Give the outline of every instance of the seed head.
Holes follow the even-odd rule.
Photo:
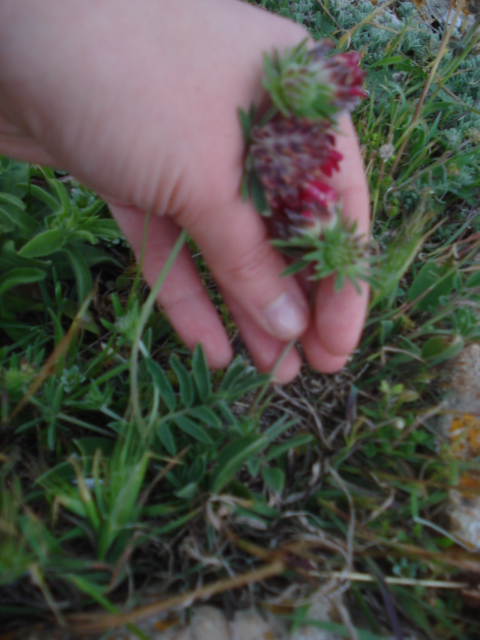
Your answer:
[[[384,160],[388,160],[393,157],[395,151],[394,147],[391,143],[387,143],[383,145],[382,145],[379,150],[379,157]]]

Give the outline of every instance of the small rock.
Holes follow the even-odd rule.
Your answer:
[[[452,455],[456,458],[467,462],[476,459],[480,454],[480,346],[475,344],[463,351],[457,359],[453,362],[449,372],[449,380],[447,384],[446,406],[447,410],[440,424],[440,430],[450,443]],[[480,486],[480,470],[473,469],[463,472],[460,476],[456,490],[450,490],[448,512],[450,519],[452,533],[469,548],[473,551],[480,551],[480,497],[478,493]]]

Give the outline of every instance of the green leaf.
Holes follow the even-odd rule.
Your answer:
[[[10,220],[9,216],[3,215],[5,212],[0,206],[0,236],[4,236],[13,232],[17,228],[17,224]]]
[[[25,233],[30,234],[34,233],[39,226],[37,222],[28,214],[23,210],[17,209],[13,212],[6,207],[0,205],[0,211],[3,216],[12,224],[16,227],[21,228]]]
[[[404,58],[402,55],[396,55],[398,56],[393,56],[385,58],[372,64],[372,66],[376,67],[380,67],[390,65],[399,65],[397,64],[403,62]]]
[[[58,210],[60,205],[57,199],[56,199],[47,191],[39,186],[31,184],[31,186],[25,185],[29,190],[29,194],[34,197],[41,201],[50,209],[54,212]]]
[[[197,406],[199,407],[194,407],[189,410],[189,416],[193,416],[195,418],[199,421],[209,425],[217,429],[222,429],[222,423],[221,419],[213,410],[208,407],[204,406]]]
[[[298,417],[288,419],[288,415],[284,415],[280,418],[269,427],[268,427],[264,433],[265,437],[267,438],[269,443],[274,440],[291,427],[295,425],[298,421]]]
[[[89,267],[87,262],[81,251],[71,245],[63,250],[66,254],[74,272],[77,286],[77,292],[78,302],[81,304],[87,297],[93,289],[93,283]]]
[[[240,357],[236,357],[232,363],[229,367],[222,380],[220,386],[220,391],[228,391],[239,380],[243,377],[246,368],[245,363]]]
[[[285,482],[285,473],[280,468],[274,468],[269,467],[262,469],[261,474],[265,482],[269,488],[277,494],[281,494],[283,490]]]
[[[87,520],[89,514],[86,506],[84,502],[78,497],[74,497],[55,491],[55,497],[59,505],[62,505],[66,509],[71,512],[75,515],[83,519]]]
[[[23,183],[28,182],[29,168],[29,164],[21,162],[4,157],[0,157],[0,192],[3,192],[20,197],[24,197],[26,189]]]
[[[25,205],[20,199],[10,194],[0,192],[0,211],[7,220],[27,233],[33,233],[38,228],[38,224],[35,219],[25,212]]]
[[[6,291],[16,286],[40,281],[46,277],[46,273],[40,269],[25,267],[19,267],[8,272],[0,276],[0,296]]]
[[[296,448],[303,447],[316,439],[310,434],[298,434],[287,442],[271,447],[264,457],[265,461],[273,460],[277,460],[285,453]]]
[[[128,468],[114,469],[112,473],[111,484],[117,486],[111,487],[113,500],[107,519],[103,522],[98,542],[98,550],[99,558],[104,559],[109,549],[124,527],[136,521],[138,517],[140,507],[138,499],[147,470],[149,459],[149,455],[143,455],[140,461]]]
[[[477,271],[467,278],[465,285],[468,288],[475,288],[480,286],[480,270],[478,271]]]
[[[166,534],[176,530],[181,527],[198,514],[199,509],[190,512],[185,515],[180,517],[177,519],[170,522],[156,531],[159,534]]]
[[[54,172],[50,169],[42,168],[42,171],[44,174],[50,187],[57,197],[59,201],[60,205],[60,209],[58,213],[63,214],[69,213],[71,209],[71,205],[69,197],[67,191],[65,187],[55,176]]]
[[[186,500],[190,501],[194,499],[194,498],[197,493],[197,482],[190,482],[184,486],[180,489],[173,492],[176,497]]]
[[[170,359],[170,363],[178,379],[180,390],[180,396],[182,403],[185,407],[189,407],[193,404],[194,398],[194,387],[190,375],[180,361],[176,354],[173,354]]]
[[[424,295],[414,306],[421,311],[425,311],[432,307],[437,306],[441,297],[449,295],[453,289],[455,278],[457,274],[457,269],[449,264],[442,265],[438,266],[434,263],[428,261],[421,269],[415,278],[408,292],[408,298],[411,302],[415,300],[420,296]]]
[[[263,186],[260,181],[255,172],[250,172],[248,176],[249,180],[249,188],[250,194],[253,204],[255,208],[262,216],[269,217],[271,216],[271,212],[270,208],[266,199],[265,192]]]
[[[112,438],[96,437],[82,437],[84,438],[76,439],[73,441],[84,458],[92,457],[99,449],[104,456],[110,457],[114,448],[115,442]]]
[[[177,450],[174,438],[171,432],[171,428],[167,421],[163,420],[158,424],[158,434],[161,441],[163,445],[171,456],[176,456]]]
[[[153,360],[146,357],[145,362],[146,366],[153,380],[154,385],[160,392],[161,397],[170,412],[174,411],[177,403],[175,394],[171,385],[166,375],[161,367]]]
[[[0,192],[0,204],[9,206],[20,211],[24,211],[25,206],[21,199],[7,193]]]
[[[238,111],[240,121],[243,135],[245,143],[248,145],[250,144],[250,133],[255,117],[255,108],[252,104],[247,114],[241,107]]]
[[[304,270],[308,266],[308,262],[300,259],[294,262],[287,267],[281,274],[282,277],[287,277],[298,273]]]
[[[219,402],[217,406],[218,406],[219,412],[223,414],[225,421],[232,426],[234,426],[237,424],[237,420],[235,416],[231,410],[225,402]]]
[[[431,218],[425,204],[421,203],[401,228],[393,242],[391,242],[382,258],[382,264],[380,285],[374,294],[371,304],[372,308],[385,298],[389,299],[392,304],[399,283],[410,267],[429,235],[425,230],[428,226]]]
[[[267,446],[268,442],[265,436],[256,434],[243,437],[236,441],[226,446],[219,456],[212,480],[212,492],[217,493],[222,490],[247,461],[252,456],[256,454]]]
[[[252,478],[256,478],[257,477],[260,470],[260,461],[258,457],[251,456],[247,461],[246,464],[250,474]]]
[[[205,430],[190,419],[184,416],[176,416],[173,421],[176,425],[183,431],[191,436],[197,440],[206,444],[212,445],[213,441]]]
[[[464,341],[460,336],[456,336],[452,341],[442,336],[434,336],[425,342],[422,348],[421,356],[432,365],[437,365],[444,361],[452,358],[458,355],[462,350],[464,346]]]
[[[104,593],[109,589],[107,584],[103,587],[89,581],[78,575],[72,574],[65,574],[63,578],[69,581],[82,591],[88,595],[99,605],[107,611],[111,613],[116,613],[117,609],[108,599],[104,597]]]
[[[202,402],[204,402],[211,396],[211,386],[210,373],[204,351],[200,344],[194,348],[192,359],[192,371],[194,380],[197,388],[198,394]]]
[[[66,239],[64,234],[59,229],[53,229],[42,232],[37,235],[24,245],[18,253],[25,258],[37,258],[50,255],[63,247]]]

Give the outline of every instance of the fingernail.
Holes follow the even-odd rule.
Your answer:
[[[301,305],[299,301],[288,293],[284,293],[271,304],[264,309],[264,316],[268,325],[270,332],[280,339],[285,340],[290,340],[300,335],[306,328],[308,320],[305,308]]]

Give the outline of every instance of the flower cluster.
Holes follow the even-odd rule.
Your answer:
[[[340,169],[342,154],[336,150],[333,130],[342,111],[353,110],[365,94],[362,85],[364,73],[359,67],[360,55],[354,52],[342,53],[326,57],[333,47],[330,41],[321,41],[309,52],[306,40],[294,48],[264,58],[264,85],[274,105],[258,123],[253,108],[248,115],[241,111],[242,124],[248,147],[243,188],[244,196],[250,196],[260,213],[265,216],[269,230],[279,248],[298,259],[294,270],[305,267],[310,262],[329,259],[331,264],[313,265],[318,278],[336,272],[338,287],[347,277],[357,284],[356,279],[368,279],[365,263],[366,249],[355,234],[355,228],[341,221],[341,204],[334,190],[324,181]],[[335,251],[324,250],[326,242],[335,246]]]
[[[359,67],[360,55],[355,52],[340,53],[329,58],[325,57],[333,48],[333,42],[324,39],[309,51],[305,40],[296,47],[287,50],[281,55],[276,51],[272,58],[265,54],[264,65],[265,75],[264,86],[269,93],[274,104],[284,116],[314,119],[324,118],[330,120],[340,111],[353,109],[364,95],[362,87],[364,73]]]

